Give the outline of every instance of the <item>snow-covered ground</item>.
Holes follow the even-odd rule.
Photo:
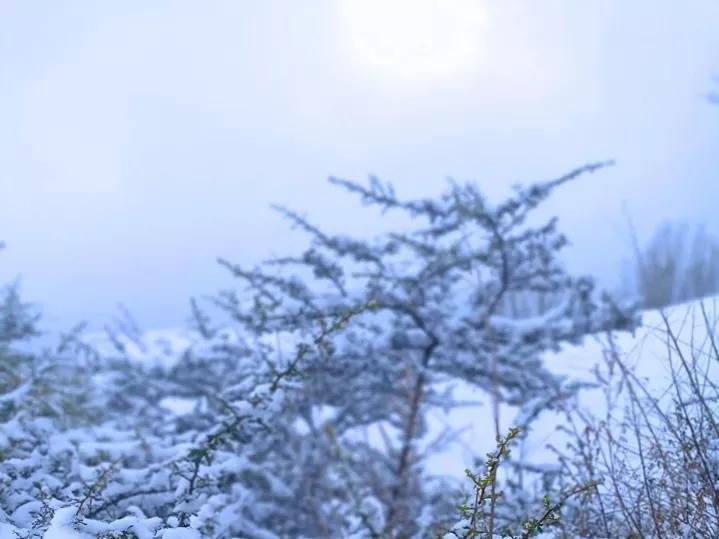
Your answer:
[[[616,333],[613,337],[614,347],[624,364],[631,369],[655,398],[665,400],[671,395],[672,381],[667,348],[670,344],[663,315],[677,337],[679,346],[687,359],[698,353],[707,353],[711,345],[702,311],[702,305],[712,328],[719,329],[719,297],[679,305],[666,309],[663,314],[657,311],[643,312],[641,327],[633,333]],[[472,401],[483,400],[480,405],[464,407],[446,413],[436,412],[431,417],[433,431],[438,434],[445,425],[463,431],[454,444],[429,459],[428,467],[434,473],[456,477],[464,476],[464,469],[475,466],[475,458],[482,458],[495,447],[495,436],[489,396],[466,385],[459,385],[455,394],[461,400]],[[607,335],[587,337],[579,346],[565,346],[560,352],[547,354],[545,361],[552,370],[574,380],[596,383],[595,368],[606,374],[605,354],[609,353]],[[521,447],[522,457],[533,464],[550,465],[556,462],[556,456],[546,448],[550,442],[558,447],[562,444],[563,435],[556,428],[565,421],[560,413],[544,412],[530,427],[527,439]],[[581,389],[578,398],[578,405],[598,417],[606,412],[605,394],[598,388]],[[500,413],[500,423],[503,435],[511,426],[517,426],[517,410],[502,406]],[[719,365],[714,365],[713,379],[719,381]]]

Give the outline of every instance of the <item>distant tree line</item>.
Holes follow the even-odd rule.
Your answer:
[[[644,307],[654,309],[719,294],[719,240],[702,227],[692,228],[684,223],[665,223],[655,233],[649,242],[643,247],[635,245],[634,261],[625,268],[625,288],[639,296]]]

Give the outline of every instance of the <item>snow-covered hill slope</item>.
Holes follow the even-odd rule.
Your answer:
[[[644,385],[652,396],[666,405],[673,395],[672,367],[677,368],[680,361],[677,347],[688,360],[709,354],[715,345],[707,328],[719,329],[719,298],[710,298],[666,308],[663,312],[651,311],[643,313],[641,326],[633,333],[616,333],[610,338],[606,335],[589,336],[580,346],[567,346],[557,353],[548,354],[544,360],[553,371],[565,375],[568,380],[582,381],[596,386],[598,374],[606,379],[610,375],[619,376],[619,366],[611,361],[615,355]],[[477,457],[481,458],[495,446],[494,421],[488,396],[466,385],[457,388],[456,397],[469,401],[482,400],[482,404],[454,410],[446,414],[434,413],[432,430],[438,433],[445,426],[463,430],[455,444],[431,458],[428,465],[433,472],[458,477],[463,476],[465,467],[473,468]],[[548,443],[560,448],[566,439],[557,429],[565,420],[562,413],[544,412],[529,426],[527,438],[519,449],[522,457],[533,464],[549,466],[556,462],[556,455],[547,449]],[[607,412],[607,402],[602,387],[587,387],[579,391],[576,401],[581,409],[599,418]],[[503,406],[500,410],[500,424],[503,435],[511,426],[521,426],[521,415],[518,410]],[[719,382],[719,365],[713,365],[708,377]],[[667,331],[667,325],[672,329],[676,343]]]

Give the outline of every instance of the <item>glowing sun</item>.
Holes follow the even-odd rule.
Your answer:
[[[481,33],[485,17],[481,0],[339,0],[339,14],[341,31],[348,41],[354,61],[398,79],[406,80],[429,79],[447,77],[470,69],[477,62]]]

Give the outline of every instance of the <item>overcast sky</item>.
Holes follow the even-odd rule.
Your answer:
[[[440,192],[447,177],[479,183],[490,196],[501,197],[511,184],[552,178],[589,161],[616,158],[617,166],[563,188],[550,205],[574,243],[568,259],[573,268],[613,281],[628,245],[621,205],[626,204],[644,238],[664,219],[700,220],[719,233],[719,109],[704,98],[719,82],[719,1],[541,0],[419,0],[171,2],[73,2],[2,0],[0,8],[0,237],[8,246],[0,255],[0,277],[4,283],[21,274],[24,295],[43,304],[49,326],[68,325],[84,318],[99,326],[114,314],[118,301],[127,305],[144,327],[162,327],[185,321],[189,296],[208,294],[231,283],[215,260],[218,255],[247,265],[296,246],[299,238],[269,206],[272,202],[293,206],[333,230],[365,234],[382,229],[377,216],[326,184],[329,174],[361,180],[371,173],[393,182],[401,195],[430,195]]]

